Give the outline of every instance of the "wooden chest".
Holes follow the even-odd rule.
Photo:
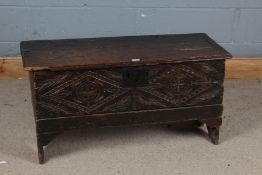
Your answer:
[[[223,95],[223,86],[225,67],[225,60],[232,56],[205,34],[185,34],[179,35],[137,36],[102,38],[59,40],[31,41],[21,42],[21,50],[24,68],[30,72],[30,76],[32,91],[32,98],[35,115],[38,148],[39,162],[44,163],[44,154],[43,147],[47,145],[53,137],[62,132],[67,130],[84,128],[155,124],[169,124],[174,122],[191,120],[206,124],[208,129],[210,138],[214,144],[218,144],[219,128],[222,122],[221,116],[223,109],[222,103]]]

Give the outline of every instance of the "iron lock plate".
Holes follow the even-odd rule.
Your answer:
[[[122,81],[124,86],[127,87],[139,87],[148,85],[148,71],[140,69],[132,68],[131,68],[123,71],[122,76]]]

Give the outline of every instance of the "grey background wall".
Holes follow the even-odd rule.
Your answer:
[[[0,56],[15,55],[19,55],[19,42],[23,40],[48,39],[94,37],[131,35],[154,34],[186,33],[201,32],[206,32],[217,41],[236,56],[252,56],[250,57],[262,56],[262,0],[0,0]]]

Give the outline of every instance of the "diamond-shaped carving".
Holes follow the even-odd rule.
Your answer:
[[[215,104],[222,102],[223,83],[224,73],[221,73],[221,67],[224,63],[220,61],[211,61],[209,62],[203,62],[172,64],[167,64],[151,66],[142,66],[138,68],[148,71],[149,82],[146,86],[140,87],[127,87],[123,85],[122,76],[123,68],[114,68],[91,70],[74,71],[40,72],[41,76],[36,72],[34,76],[36,84],[37,97],[36,111],[39,118],[45,118],[49,110],[48,117],[65,117],[74,115],[79,116],[91,114],[129,111],[180,107],[196,105]]]

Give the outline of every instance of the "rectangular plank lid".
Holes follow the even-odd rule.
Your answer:
[[[21,42],[21,51],[24,68],[27,70],[41,70],[52,69],[57,70],[81,68],[93,68],[117,66],[149,65],[164,63],[171,63],[191,61],[213,60],[222,59],[227,59],[232,57],[228,52],[221,47],[205,34],[201,33],[197,34],[164,35],[135,36],[119,37],[92,38],[86,39],[43,40],[33,41],[25,41]]]

